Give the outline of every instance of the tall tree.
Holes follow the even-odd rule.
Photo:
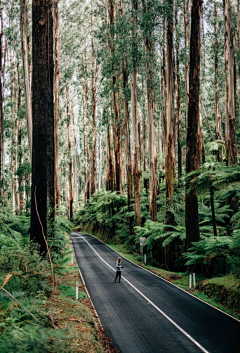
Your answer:
[[[3,24],[2,7],[1,0],[0,2],[0,200],[2,200],[3,194],[3,168],[4,148],[4,134],[3,115],[3,55],[2,57],[3,49]]]
[[[116,7],[115,0],[108,0],[109,2],[110,36],[111,36],[110,45],[111,57],[112,77],[113,97],[114,119],[114,140],[115,162],[115,166],[116,188],[117,193],[122,191],[122,185],[121,174],[122,176],[121,167],[121,130],[120,111],[118,87],[118,80],[117,71],[115,65],[116,58],[115,45],[115,37],[116,15]]]
[[[42,1],[33,0],[32,5],[32,60],[33,66],[32,89],[33,136],[32,161],[32,186],[31,209],[31,228],[30,237],[31,241],[39,244],[41,253],[46,253],[46,244],[43,236],[53,235],[54,215],[54,200],[55,196],[54,185],[54,117],[53,94],[53,76],[54,72],[53,55],[53,27],[52,4],[52,0],[40,0]]]
[[[91,74],[92,76],[91,80],[92,98],[92,157],[91,178],[91,192],[92,196],[95,193],[96,189],[96,85],[97,67],[97,63],[95,58],[94,49],[94,43],[93,22],[93,9],[92,0],[91,2],[91,52],[92,70]]]
[[[222,126],[220,109],[219,94],[220,96],[219,87],[219,51],[218,30],[217,31],[218,24],[218,10],[216,1],[214,1],[214,32],[215,38],[214,45],[214,49],[215,79],[215,121],[216,125],[215,136],[216,140],[221,140],[222,138]],[[217,156],[217,160],[220,161],[220,155],[218,151]]]
[[[235,65],[234,44],[234,32],[232,18],[232,5],[230,0],[223,0],[224,20],[224,27],[225,39],[224,43],[225,65],[225,107],[226,111],[225,132],[226,156],[226,161],[227,165],[237,164],[237,155],[236,128],[235,124],[236,114],[236,104],[235,100],[236,88],[236,69]]]
[[[174,178],[175,164],[174,147],[175,143],[174,128],[175,121],[174,106],[174,66],[173,43],[173,1],[169,0],[167,24],[167,52],[166,50],[167,56],[167,116],[167,139],[166,162],[166,197],[168,201],[172,198],[174,191]]]
[[[133,65],[132,70],[131,97],[132,111],[133,139],[133,171],[134,189],[135,211],[135,223],[137,226],[141,226],[141,216],[140,193],[140,180],[141,176],[140,161],[140,147],[139,134],[138,127],[139,129],[138,112],[138,97],[137,88],[138,90],[137,81],[137,32],[136,25],[137,27],[138,5],[138,0],[132,0],[132,14],[133,12],[132,19],[132,61]]]
[[[68,211],[69,209],[68,216],[70,221],[74,220],[73,219],[73,170],[72,154],[71,127],[71,118],[70,105],[69,88],[69,84],[67,84],[66,89],[67,112],[67,120],[68,140],[68,182],[69,188],[68,203]]]
[[[127,185],[128,207],[128,211],[131,212],[133,207],[132,208],[133,200],[133,183],[132,162],[131,153],[130,130],[130,118],[129,114],[128,93],[128,79],[129,75],[128,62],[127,53],[124,52],[122,62],[122,79],[123,83],[124,107],[124,113],[125,135],[125,147],[127,180]],[[119,4],[119,15],[122,20],[123,17],[123,1],[121,0]],[[133,221],[132,217],[129,217],[129,234],[132,234],[132,227]],[[139,219],[142,215],[138,216],[138,214],[141,210],[137,209],[137,214],[136,219],[139,225],[140,224]],[[134,14],[134,22],[137,15],[138,14]],[[135,198],[135,202],[138,196],[138,194]],[[136,153],[134,149],[134,155]],[[140,192],[139,195],[140,198]]]
[[[190,51],[190,67],[189,80],[190,84],[189,91],[189,104],[188,113],[187,136],[186,167],[186,172],[188,173],[200,168],[200,149],[199,126],[200,113],[199,104],[200,78],[200,68],[201,46],[201,24],[202,0],[192,0],[191,21],[191,28]],[[188,191],[189,185],[189,181],[186,185],[186,208],[185,208],[187,248],[191,247],[193,242],[198,241],[200,237],[199,234],[198,209],[198,199],[194,190],[190,192]]]
[[[32,115],[31,92],[31,78],[30,71],[31,73],[30,62],[29,43],[30,41],[29,34],[28,5],[28,0],[20,0],[20,26],[21,40],[22,58],[23,66],[24,82],[25,104],[27,124],[28,140],[29,144],[30,160],[32,160]]]
[[[146,50],[147,72],[147,103],[148,125],[148,151],[149,173],[149,205],[150,220],[156,221],[157,217],[157,191],[156,168],[157,161],[156,150],[155,132],[154,115],[155,104],[154,93],[154,72],[153,68],[154,60],[154,48],[153,29],[154,25],[153,16],[153,10],[151,2],[149,1],[142,0],[145,18],[150,20],[150,23],[145,23],[145,46]]]
[[[55,178],[55,203],[56,207],[59,207],[60,203],[59,169],[59,90],[60,68],[60,55],[59,32],[59,15],[58,8],[59,0],[54,0],[54,130],[55,152],[55,168],[54,172]]]

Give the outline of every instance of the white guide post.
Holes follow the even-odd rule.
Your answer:
[[[76,300],[78,300],[78,282],[76,282]]]
[[[192,286],[192,274],[189,274],[189,290],[191,290]]]
[[[196,286],[196,282],[195,273],[193,273],[193,285],[194,289]]]
[[[71,254],[71,264],[73,264],[73,254]]]

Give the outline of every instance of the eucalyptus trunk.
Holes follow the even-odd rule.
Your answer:
[[[115,46],[114,42],[115,40],[115,36],[114,31],[115,33],[116,19],[116,13],[115,0],[109,0],[110,20],[110,33],[111,39],[110,43],[111,61],[112,76],[113,98],[114,120],[114,143],[115,165],[115,176],[116,180],[115,189],[118,193],[122,191],[121,168],[121,129],[120,116],[119,95],[117,86],[118,82],[118,79],[116,71],[115,62]]]
[[[69,87],[67,83],[66,91],[67,111],[67,121],[68,141],[68,179],[69,191],[69,195],[68,200],[69,204],[68,206],[69,212],[68,216],[70,221],[74,220],[73,219],[73,170],[72,155],[72,151],[71,132],[71,117],[70,106]]]
[[[200,106],[199,102],[200,82],[200,68],[201,46],[201,25],[200,21],[202,8],[202,0],[192,0],[191,25],[190,56],[190,67],[189,80],[190,84],[189,91],[189,104],[188,113],[187,136],[186,170],[186,174],[200,168],[200,149],[199,132]],[[195,190],[189,192],[189,181],[186,185],[186,206],[185,210],[186,224],[186,233],[187,249],[192,246],[192,242],[197,242],[200,238],[199,232],[198,211],[198,199]]]
[[[188,125],[188,115],[189,95],[189,50],[190,32],[190,28],[189,9],[189,0],[184,0],[184,28],[185,36],[184,34],[185,42],[185,94],[186,114],[186,128]]]
[[[54,124],[55,122],[54,128],[55,150],[55,164],[54,168],[55,178],[55,205],[57,209],[60,205],[59,174],[59,90],[60,68],[60,56],[59,33],[59,21],[58,6],[59,0],[54,0]]]
[[[140,149],[139,130],[138,107],[138,97],[137,86],[138,88],[137,79],[137,60],[136,56],[137,48],[137,30],[136,32],[138,9],[138,0],[132,0],[132,10],[133,14],[132,19],[132,54],[133,52],[132,60],[133,64],[132,71],[131,96],[132,114],[133,138],[133,171],[134,191],[135,213],[135,226],[141,226],[141,215],[140,192],[140,180],[141,176],[140,159]]]
[[[92,88],[91,86],[92,92],[92,158],[91,179],[91,192],[92,196],[95,193],[96,189],[96,85],[97,69],[97,65],[96,60],[94,56],[94,43],[93,22],[93,18],[92,9],[91,12],[91,50],[92,72]],[[91,3],[91,9],[92,7],[92,1]]]
[[[175,15],[176,35],[176,66],[177,86],[177,133],[177,137],[178,165],[178,181],[180,185],[180,180],[182,176],[182,149],[181,142],[182,138],[181,123],[181,86],[180,71],[179,52],[180,40],[180,36],[176,33],[178,33],[178,13],[176,10]]]
[[[154,74],[153,70],[154,50],[154,45],[152,29],[152,22],[150,28],[146,28],[145,39],[146,58],[147,64],[147,104],[148,126],[148,151],[149,173],[149,208],[150,218],[153,222],[157,220],[157,191],[156,168],[157,160],[156,151],[156,147],[155,143],[156,137],[154,119],[154,111],[155,107],[154,94]],[[142,0],[144,14],[150,16],[151,7],[150,1],[145,2],[145,0]]]
[[[32,5],[32,19],[33,23],[32,30],[32,59],[33,65],[32,90],[33,137],[32,154],[32,186],[31,209],[31,224],[30,237],[31,241],[39,244],[40,248],[40,253],[46,253],[46,244],[44,238],[49,235],[53,236],[54,216],[54,200],[55,196],[54,183],[54,117],[53,94],[53,76],[54,72],[53,53],[53,30],[52,1],[45,0],[40,2],[33,0]]]
[[[236,104],[235,100],[236,86],[236,69],[235,65],[234,44],[234,32],[232,20],[232,5],[230,0],[223,0],[224,20],[224,26],[225,40],[224,44],[225,64],[225,107],[226,111],[225,132],[226,156],[226,164],[229,165],[233,164],[237,164],[237,153],[238,155],[236,136]]]
[[[30,160],[32,160],[32,138],[33,140],[32,134],[33,124],[32,119],[31,85],[31,78],[30,71],[31,73],[29,58],[30,55],[29,50],[29,42],[30,40],[28,34],[29,30],[28,11],[28,0],[20,0],[20,24],[21,42],[21,46],[23,66],[24,83],[25,103],[27,126],[28,140],[29,144]]]
[[[3,198],[3,170],[4,150],[4,135],[3,114],[3,75],[4,77],[3,68],[3,59],[2,55],[3,47],[2,41],[3,37],[3,20],[2,11],[1,0],[0,2],[0,202]]]

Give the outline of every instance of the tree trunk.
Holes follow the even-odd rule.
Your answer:
[[[58,4],[59,0],[54,0],[54,121],[55,123],[54,128],[55,150],[55,164],[54,168],[55,178],[55,205],[58,209],[60,205],[59,174],[59,90],[60,68],[60,60],[59,31],[59,25]]]
[[[94,44],[93,23],[92,2],[91,0],[91,48],[92,70],[92,158],[91,179],[91,192],[92,196],[95,193],[96,189],[96,84],[97,68],[97,64],[94,55]]]
[[[200,79],[200,68],[201,46],[201,27],[200,22],[202,7],[202,0],[192,0],[191,27],[190,56],[190,69],[189,80],[190,84],[189,91],[189,100],[187,138],[186,169],[186,173],[196,170],[200,168],[200,145],[198,129],[199,127],[199,116],[200,112],[199,105]],[[186,221],[186,233],[187,249],[191,247],[193,242],[200,240],[199,232],[198,211],[198,199],[195,191],[188,193],[189,183],[186,183],[186,215],[185,213]]]
[[[115,168],[116,186],[115,190],[118,192],[122,192],[121,167],[121,128],[120,117],[119,96],[117,86],[117,80],[114,61],[115,61],[115,47],[114,43],[115,35],[114,33],[115,29],[116,13],[115,4],[115,0],[109,0],[110,10],[110,28],[111,40],[110,44],[111,56],[112,76],[113,92],[113,96],[114,118],[114,135],[115,157]]]
[[[214,1],[214,33],[215,37],[214,46],[215,71],[215,121],[216,125],[215,136],[216,140],[222,140],[222,124],[220,111],[219,94],[219,67],[218,62],[219,64],[219,57],[218,59],[219,53],[218,30],[217,31],[218,22],[218,13],[216,1]],[[218,150],[216,154],[217,158],[217,161],[222,161],[222,154]]]
[[[240,50],[240,0],[237,0],[237,46],[239,52]],[[239,87],[238,95],[239,103],[239,110],[240,108],[240,63],[238,63],[238,71]]]
[[[69,194],[69,220],[72,221],[73,219],[73,177],[72,157],[72,153],[71,132],[71,119],[70,104],[69,91],[69,87],[67,83],[66,91],[67,111],[67,120],[68,140],[68,161],[69,165],[68,174]]]
[[[149,170],[149,206],[150,219],[155,222],[157,218],[157,191],[156,168],[156,155],[155,136],[154,113],[155,103],[154,99],[153,76],[153,52],[154,50],[152,29],[146,29],[146,34],[145,43],[147,59],[147,97],[148,131],[148,148]],[[149,15],[148,1],[145,5],[145,1],[143,1],[144,12]]]
[[[84,106],[85,104],[84,113],[84,137],[85,137],[84,141],[84,146],[85,166],[85,203],[87,203],[90,198],[90,191],[91,193],[90,186],[90,167],[89,163],[90,159],[89,154],[90,156],[89,149],[89,113],[88,98],[89,100],[88,93],[88,84],[87,79],[86,77],[86,81],[83,86],[84,98]]]
[[[129,75],[127,61],[127,57],[125,57],[122,62],[122,78],[123,82],[124,104],[124,111],[125,133],[125,150],[126,162],[127,182],[126,180],[127,185],[128,207],[128,212],[132,212],[133,208],[132,206],[133,202],[133,179],[132,168],[131,151],[130,132],[129,121],[130,123],[129,111],[128,98],[127,94],[128,84],[128,77]],[[133,226],[133,218],[129,216],[129,234],[131,235],[133,231],[132,224]],[[119,15],[121,19],[123,15],[123,1],[120,1],[119,6]]]
[[[114,179],[115,181],[114,172],[114,166],[112,153],[111,144],[112,146],[111,129],[111,123],[109,119],[107,126],[107,161],[106,180],[106,190],[109,191],[114,191],[115,189],[115,184]]]
[[[32,37],[32,43],[33,51],[32,55],[33,65],[32,91],[33,137],[32,156],[32,186],[31,209],[31,230],[30,237],[31,241],[39,244],[40,248],[40,253],[46,254],[46,244],[43,237],[49,235],[53,236],[54,212],[54,198],[55,194],[54,189],[54,118],[53,95],[53,74],[54,70],[53,59],[53,29],[52,6],[52,1],[42,1],[39,5],[39,1],[33,0],[32,5],[32,16],[33,20]]]
[[[22,149],[22,123],[21,119],[19,119],[18,124],[18,138],[17,136],[18,142],[18,170],[22,169],[21,168],[22,162],[22,154],[23,156]],[[20,213],[22,213],[24,208],[23,189],[23,177],[22,173],[18,173],[19,191],[19,207]],[[21,106],[21,98],[22,94],[20,78],[20,69],[19,60],[18,62],[18,108],[18,112],[20,112]]]
[[[2,48],[3,28],[3,22],[2,9],[1,0],[0,3],[0,201],[2,201],[3,197],[4,190],[3,183],[3,170],[4,150],[4,134],[3,115],[3,69],[2,56],[2,52],[3,48]]]
[[[30,68],[29,57],[29,48],[28,25],[29,27],[28,18],[28,0],[20,0],[20,22],[21,42],[22,58],[23,64],[24,86],[26,114],[27,124],[28,140],[29,144],[30,160],[32,160],[32,131],[33,127],[32,116],[31,90]]]
[[[184,0],[184,18],[185,42],[185,94],[186,114],[186,127],[188,127],[188,114],[189,96],[189,45],[190,31],[190,27],[189,22],[190,24],[189,17],[189,0]]]
[[[174,81],[173,83],[174,75],[174,67],[173,44],[173,1],[169,0],[169,13],[172,12],[167,22],[167,140],[166,163],[166,196],[167,200],[171,200],[174,192],[174,178],[175,164],[174,147],[175,143],[174,130],[174,122],[175,118],[174,111]]]
[[[133,172],[134,190],[135,212],[135,226],[141,226],[141,215],[140,192],[140,180],[141,176],[140,161],[140,146],[138,126],[138,116],[137,107],[138,103],[137,84],[137,60],[136,56],[137,48],[137,34],[136,27],[137,23],[138,7],[138,0],[132,0],[132,10],[133,14],[132,21],[132,54],[133,52],[132,60],[133,64],[132,71],[131,98],[132,102],[132,115],[133,137]]]
[[[175,14],[176,35],[176,61],[177,89],[177,137],[178,165],[178,182],[180,185],[180,180],[182,176],[182,156],[181,137],[181,87],[180,72],[179,53],[180,37],[178,34],[178,29],[177,31],[178,23],[178,11],[176,11]]]
[[[224,18],[225,44],[224,43],[225,63],[225,89],[226,93],[225,100],[226,115],[225,130],[226,158],[226,164],[229,165],[233,164],[237,164],[237,152],[236,129],[235,125],[236,113],[235,97],[236,87],[236,72],[234,50],[234,31],[232,21],[232,8],[230,0],[223,0]]]

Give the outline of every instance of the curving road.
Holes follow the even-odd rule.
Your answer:
[[[77,262],[82,274],[94,305],[102,323],[112,341],[113,345],[119,349],[121,353],[158,353],[162,352],[169,353],[193,353],[197,352],[222,353],[240,353],[240,322],[206,304],[157,276],[135,265],[127,260],[123,259],[122,283],[114,283],[115,271],[115,265],[118,254],[95,238],[85,233],[72,233],[71,237]]]

